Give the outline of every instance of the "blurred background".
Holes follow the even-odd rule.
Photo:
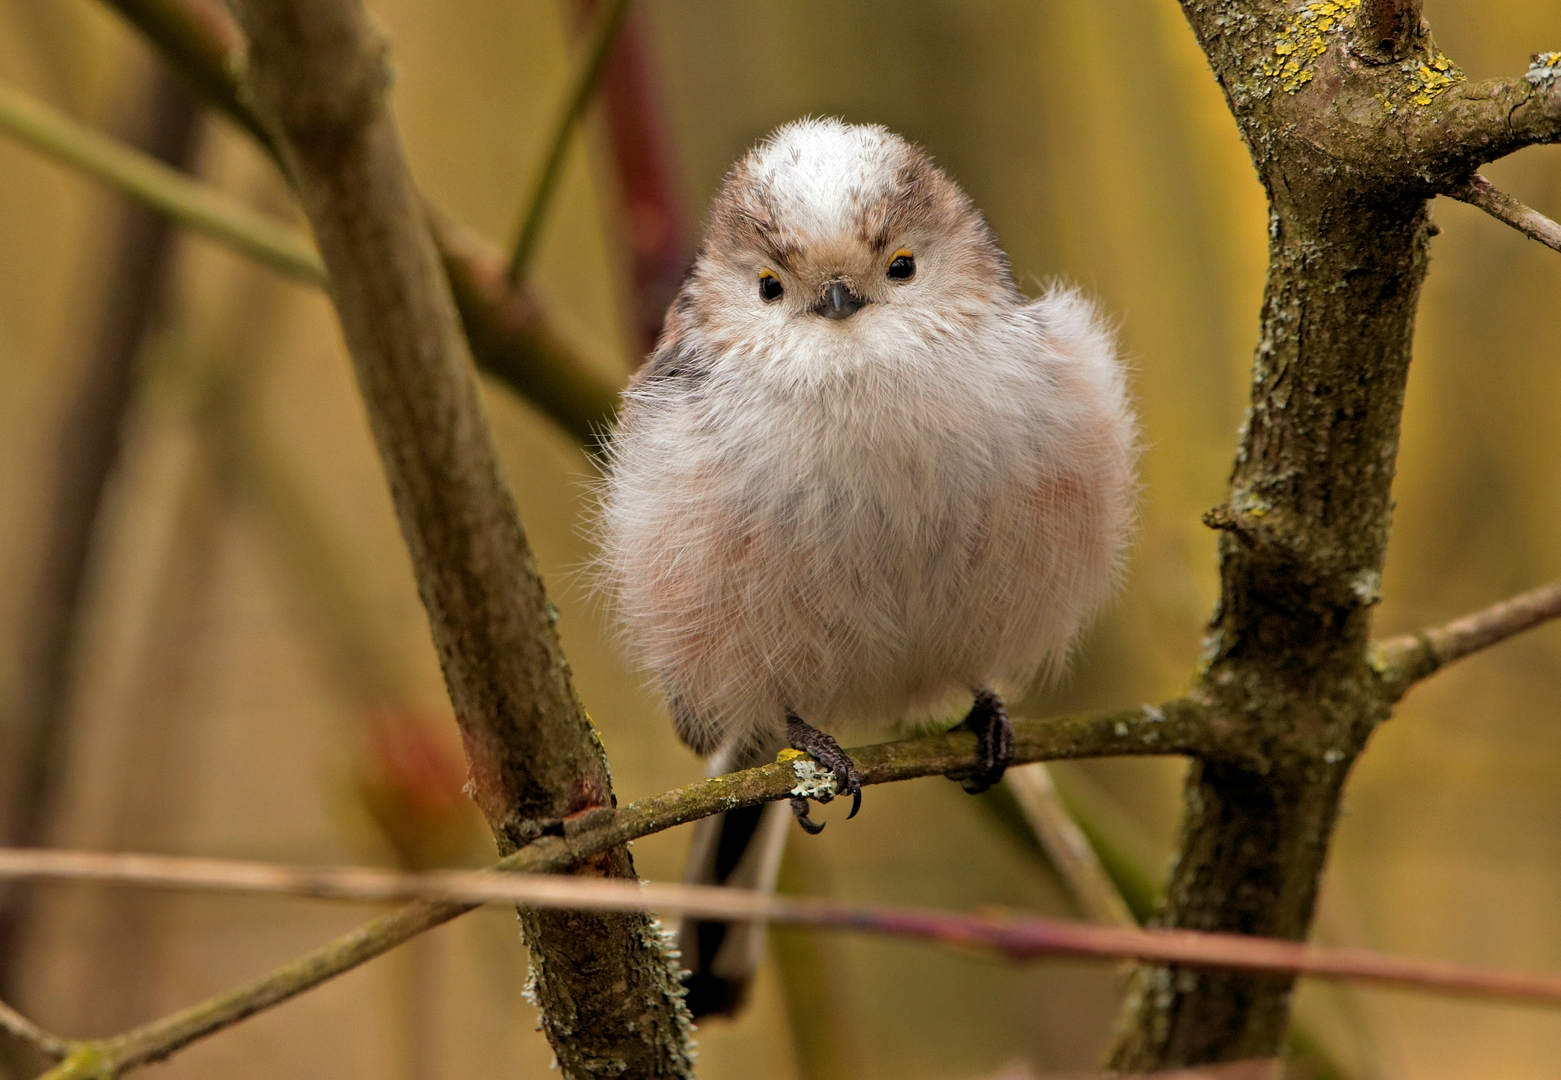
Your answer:
[[[116,194],[0,138],[0,709],[13,842],[318,863],[478,866],[494,853],[459,790],[464,772],[442,682],[332,312],[323,296],[211,243],[136,217]],[[1214,539],[1198,516],[1220,500],[1244,404],[1266,253],[1263,195],[1214,82],[1172,0],[800,0],[782,5],[640,0],[623,30],[603,94],[571,148],[531,275],[552,318],[606,374],[625,378],[727,165],[780,122],[811,113],[882,123],[926,145],[983,208],[1029,292],[1058,276],[1084,285],[1119,319],[1144,429],[1142,522],[1125,587],[1061,684],[1023,704],[1025,715],[1152,702],[1184,690],[1215,593]],[[1323,894],[1317,939],[1482,963],[1561,969],[1561,627],[1550,626],[1466,662],[1415,690],[1357,767]],[[1438,200],[1432,270],[1422,306],[1379,629],[1388,634],[1442,620],[1561,574],[1561,258],[1463,205]],[[1119,1002],[1119,974],[1104,965],[1007,963],[912,944],[779,932],[748,1012],[699,1031],[702,1078],[951,1080],[1080,1072],[1098,1061]],[[551,1055],[521,994],[527,965],[511,911],[486,909],[178,1055],[157,1076],[546,1077]],[[46,886],[4,894],[2,995],[65,1035],[105,1035],[226,989],[352,927],[372,909],[314,902]],[[370,0],[393,45],[395,106],[418,181],[447,214],[508,247],[583,42],[576,0]],[[858,900],[1077,913],[1004,799],[968,800],[952,783],[925,781],[873,789],[857,820],[793,842],[784,886]],[[132,31],[91,0],[0,0],[0,80],[187,168],[255,206],[298,221],[275,171],[239,130],[193,112]],[[484,396],[520,510],[555,600],[581,694],[602,732],[621,801],[697,779],[701,764],[676,742],[656,695],[624,663],[580,574],[590,549],[580,530],[594,465],[574,440],[502,386]],[[1552,1076],[1561,1053],[1561,1016],[1539,1010],[1307,985],[1299,993],[1314,1075],[1382,1077]],[[1143,901],[1162,875],[1179,813],[1179,760],[1059,765],[1055,780]],[[1439,45],[1474,78],[1521,73],[1531,52],[1561,46],[1561,0],[1426,0]],[[1561,150],[1542,147],[1486,170],[1497,185],[1561,218]],[[643,877],[678,878],[686,828],[635,845]],[[44,757],[20,761],[19,717],[41,701],[52,723]],[[49,584],[81,565],[77,603],[49,608]]]

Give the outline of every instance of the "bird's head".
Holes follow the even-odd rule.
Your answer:
[[[834,119],[807,119],[786,125],[759,144],[733,166],[712,206],[705,241],[685,292],[685,309],[709,339],[728,346],[760,346],[779,340],[819,343],[947,328],[1018,301],[1006,259],[986,224],[963,191],[919,148],[879,126],[849,125]]]

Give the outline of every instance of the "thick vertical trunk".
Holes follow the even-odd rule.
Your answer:
[[[1228,732],[1229,757],[1194,761],[1187,778],[1180,849],[1158,925],[1301,940],[1307,935],[1347,772],[1387,707],[1366,660],[1371,607],[1376,601],[1391,517],[1391,487],[1416,308],[1430,231],[1423,198],[1393,199],[1313,182],[1322,173],[1317,160],[1276,154],[1265,163],[1272,207],[1270,266],[1247,425],[1232,477],[1229,501],[1207,517],[1221,539],[1222,598],[1209,627],[1208,660],[1196,693],[1210,704]],[[1139,970],[1110,1064],[1131,1071],[1275,1055],[1287,1030],[1292,979],[1150,967]]]

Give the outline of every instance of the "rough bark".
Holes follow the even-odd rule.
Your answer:
[[[1307,935],[1347,772],[1403,688],[1385,677],[1369,639],[1392,514],[1391,490],[1416,309],[1432,234],[1426,199],[1466,182],[1478,164],[1529,143],[1555,139],[1557,100],[1549,84],[1517,79],[1474,86],[1436,48],[1415,4],[1398,0],[1277,3],[1251,0],[1184,0],[1183,9],[1227,97],[1270,199],[1270,258],[1247,422],[1231,478],[1229,500],[1205,518],[1220,531],[1221,591],[1193,698],[1207,705],[1222,742],[1189,769],[1178,855],[1157,925],[1301,939]],[[1271,1056],[1279,1050],[1288,1020],[1292,979],[1148,967],[1139,970],[1110,1060],[1114,1069],[1131,1071]]]
[[[580,813],[614,805],[605,757],[575,694],[554,626],[555,619],[499,467],[476,394],[471,360],[453,299],[385,101],[389,75],[382,41],[354,0],[248,0],[239,10],[249,38],[251,84],[311,223],[332,280],[333,294],[466,747],[473,795],[504,851],[514,851]],[[677,980],[655,922],[646,916],[521,912],[543,1024],[565,1076],[679,1077],[689,1075],[688,1027]],[[577,868],[577,872],[633,878],[628,850],[620,844]]]

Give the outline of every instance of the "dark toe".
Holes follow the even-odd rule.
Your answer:
[[[977,695],[971,711],[954,730],[970,730],[978,736],[978,762],[973,768],[955,770],[945,775],[958,781],[968,794],[981,794],[1000,781],[1014,755],[1014,738],[1012,725],[1002,702],[992,690],[983,690]]]
[[[816,835],[824,830],[825,825],[821,823],[814,823],[809,816],[809,800],[802,796],[795,796],[790,801],[791,808],[799,823],[804,830],[811,835]]]

